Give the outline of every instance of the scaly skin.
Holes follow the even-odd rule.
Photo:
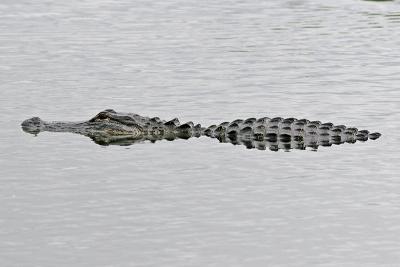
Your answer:
[[[289,150],[294,149],[304,149],[308,147],[316,149],[320,146],[329,146],[333,144],[352,143],[359,141],[374,140],[380,137],[381,133],[370,133],[366,130],[359,130],[355,128],[349,128],[343,125],[334,125],[330,123],[322,123],[318,121],[309,121],[305,119],[298,120],[293,118],[284,119],[279,117],[270,119],[266,117],[258,119],[252,118],[244,120],[239,119],[232,122],[224,122],[219,125],[213,125],[207,128],[202,128],[200,124],[194,125],[191,121],[181,125],[177,118],[170,121],[161,120],[157,117],[151,118],[129,113],[119,113],[109,109],[100,113],[88,121],[82,122],[45,122],[36,117],[26,120],[21,124],[24,131],[34,134],[44,131],[55,132],[71,132],[90,137],[95,142],[102,145],[128,145],[149,140],[153,142],[164,139],[168,140],[181,139],[187,139],[193,137],[208,136],[212,138],[216,138],[221,142],[244,145],[248,148],[256,148],[262,150],[268,148],[275,151],[279,149]]]

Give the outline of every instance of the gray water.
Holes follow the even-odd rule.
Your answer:
[[[354,0],[216,1],[157,1],[90,0],[50,1],[2,0],[0,4],[0,147],[0,266],[400,266],[400,123],[400,1],[375,2]],[[65,133],[42,133],[35,137],[21,131],[20,122],[27,118],[38,115],[45,120],[79,121],[88,119],[106,108],[169,119],[177,117],[206,125],[239,118],[274,116],[304,118],[363,128],[383,133],[379,140],[301,151],[264,151],[226,144],[207,138],[107,147],[97,145],[84,136]]]

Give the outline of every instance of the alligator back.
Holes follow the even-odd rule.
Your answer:
[[[204,130],[204,134],[213,138],[217,138],[220,142],[236,144],[242,144],[249,148],[257,148],[262,150],[268,147],[271,150],[286,149],[303,149],[310,147],[315,149],[321,146],[330,146],[333,144],[354,143],[357,141],[366,141],[369,139],[375,140],[382,135],[376,132],[371,133],[367,130],[359,130],[354,127],[347,127],[343,125],[335,125],[332,123],[322,123],[319,121],[310,121],[306,119],[286,118],[277,117],[273,118],[264,117],[258,119],[254,118],[242,119],[238,119],[231,122],[224,122],[218,125],[212,125]]]

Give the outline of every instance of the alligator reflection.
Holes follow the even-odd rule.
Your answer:
[[[279,140],[275,138],[263,139],[253,139],[249,136],[234,136],[230,137],[226,136],[220,136],[216,137],[210,136],[209,137],[217,140],[221,143],[229,143],[233,145],[239,145],[244,146],[248,149],[266,150],[277,151],[281,150],[285,151],[289,151],[293,149],[304,150],[309,149],[316,152],[319,147],[329,147],[333,145],[338,145],[346,143],[356,143],[357,139],[349,139],[343,142],[340,137],[320,139],[316,138],[305,138],[299,137],[294,140]],[[96,144],[104,146],[114,145],[123,146],[129,146],[135,144],[150,142],[151,143],[155,143],[162,140],[171,141],[182,139],[198,138],[202,135],[178,134],[168,134],[170,135],[159,137],[161,136],[149,136],[138,139],[127,137],[115,137],[89,136]]]
[[[248,149],[268,150],[275,151],[281,150],[288,151],[292,149],[305,150],[310,147],[310,150],[317,151],[318,147],[322,146],[325,147],[329,147],[333,145],[337,145],[347,143],[355,143],[356,139],[343,141],[339,138],[324,139],[318,140],[318,138],[307,138],[299,137],[294,140],[278,140],[273,138],[269,139],[257,140],[249,138],[236,138],[222,137],[217,139],[222,143],[230,143],[234,145],[244,145]]]

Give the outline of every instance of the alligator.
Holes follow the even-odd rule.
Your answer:
[[[315,151],[320,146],[329,146],[360,141],[374,140],[380,137],[381,133],[371,133],[367,130],[359,130],[353,127],[347,127],[343,125],[337,125],[304,119],[286,118],[277,117],[271,118],[266,117],[258,118],[238,119],[230,122],[226,121],[217,125],[212,125],[206,128],[192,122],[188,122],[181,124],[177,118],[168,121],[162,120],[158,117],[145,117],[131,113],[120,113],[110,109],[106,109],[87,121],[81,122],[46,122],[37,117],[30,118],[22,122],[22,129],[26,132],[36,135],[43,131],[54,132],[67,132],[79,134],[89,137],[96,143],[100,145],[130,145],[141,142],[149,141],[153,143],[160,140],[188,139],[194,137],[206,136],[217,139],[222,143],[230,143],[236,145],[243,145],[250,149],[255,148],[262,150],[269,148],[271,151],[297,149],[304,150],[308,148]]]

